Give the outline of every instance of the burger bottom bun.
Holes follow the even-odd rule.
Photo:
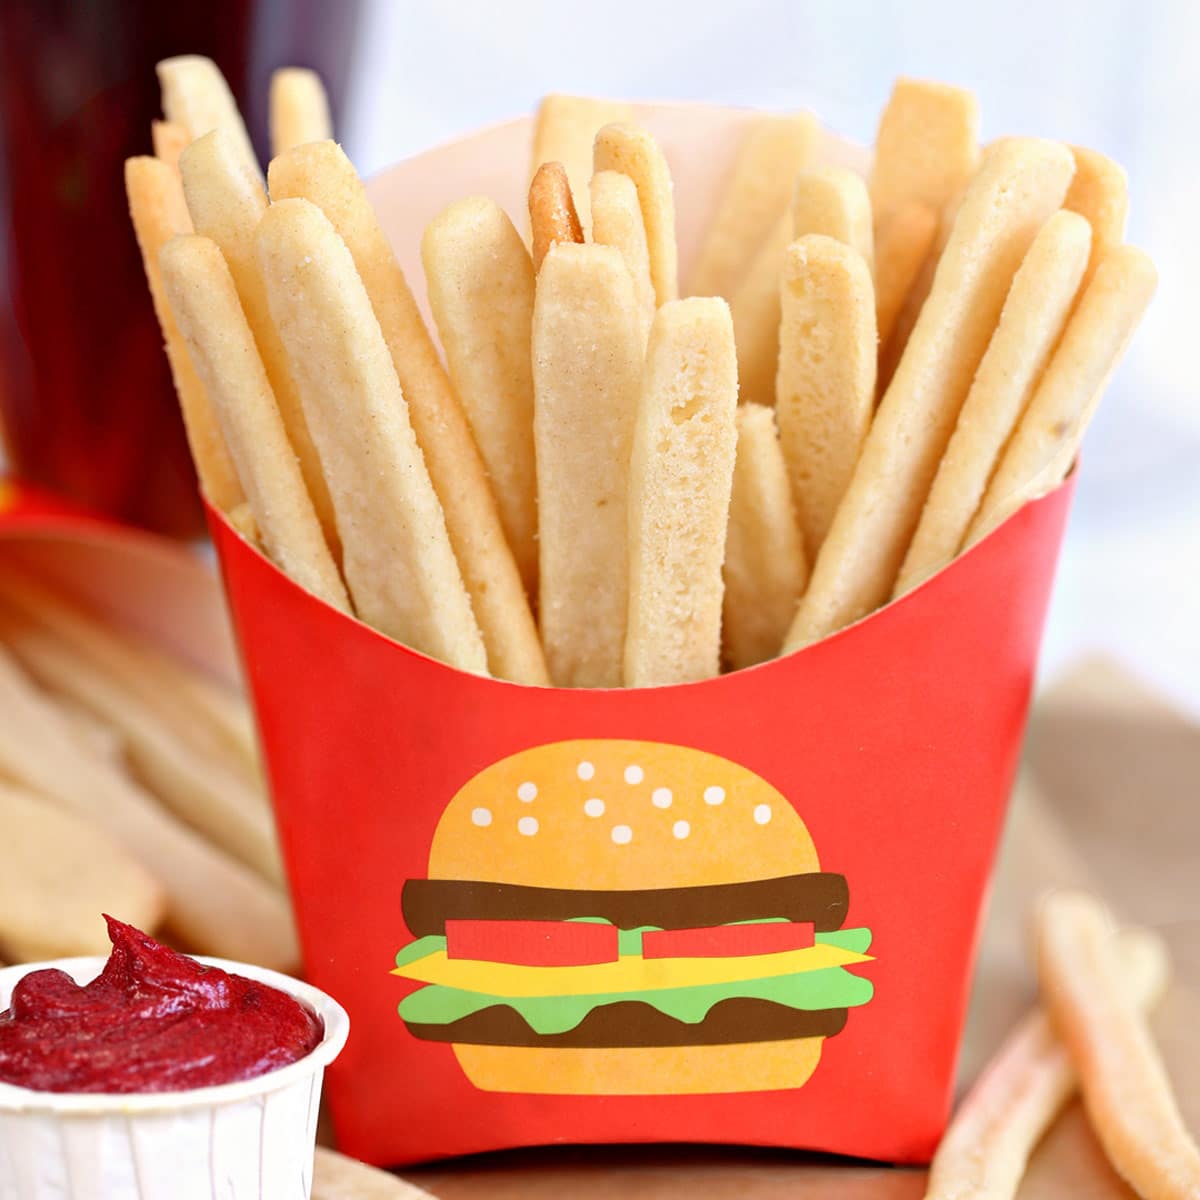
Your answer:
[[[568,1095],[654,1095],[707,1094],[797,1089],[807,1082],[819,1062],[823,1037],[737,1044],[623,1048],[556,1048],[488,1046],[455,1044],[453,1048],[462,1068],[473,1085],[483,1091]]]

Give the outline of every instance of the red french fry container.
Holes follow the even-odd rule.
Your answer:
[[[922,587],[829,639],[776,661],[694,685],[638,690],[535,689],[465,674],[392,641],[304,593],[212,511],[209,519],[259,724],[309,978],[348,1008],[353,1032],[327,1084],[340,1148],[373,1163],[395,1165],[466,1153],[554,1143],[715,1142],[799,1148],[907,1163],[928,1161],[947,1120],[982,911],[1023,735],[1039,643],[1073,482],[1024,508]],[[454,198],[485,192],[519,215],[530,125],[520,120],[427,153],[375,179],[371,191],[414,289],[422,281],[415,249],[425,222]],[[641,113],[673,163],[683,261],[707,218],[717,176],[729,164],[743,115],[718,109],[644,107]],[[831,138],[826,157],[860,162],[856,151]]]

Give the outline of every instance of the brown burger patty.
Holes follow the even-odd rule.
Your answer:
[[[844,875],[813,872],[790,876],[739,883],[672,888],[604,891],[544,888],[485,881],[409,880],[403,887],[402,906],[405,920],[414,937],[444,934],[446,920],[537,920],[560,921],[587,917],[604,918],[623,930],[647,926],[669,929],[699,928],[769,918],[813,923],[818,933],[840,929],[848,910],[848,889]]]
[[[758,998],[731,998],[715,1004],[701,1023],[684,1023],[641,1001],[621,1001],[592,1009],[577,1027],[559,1034],[537,1034],[513,1008],[497,1004],[446,1024],[405,1023],[410,1032],[420,1039],[465,1044],[521,1047],[610,1048],[734,1044],[835,1036],[846,1026],[847,1009],[799,1010]]]

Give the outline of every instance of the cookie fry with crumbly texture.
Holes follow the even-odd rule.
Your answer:
[[[874,281],[876,301],[876,321],[880,347],[886,346],[905,302],[934,246],[939,224],[938,214],[928,205],[920,201],[911,201],[895,209],[876,224]]]
[[[541,102],[535,120],[529,178],[546,162],[560,162],[564,165],[572,192],[577,201],[579,220],[586,235],[591,229],[588,183],[593,171],[593,145],[597,132],[606,124],[633,120],[633,107],[627,103],[565,94],[547,94]]]
[[[678,297],[678,253],[675,228],[675,212],[671,177],[666,158],[656,140],[644,129],[634,124],[617,124],[606,125],[597,133],[594,149],[594,171],[616,170],[629,176],[635,184],[642,213],[648,248],[651,278],[655,289],[656,302],[659,306]]]
[[[215,130],[223,130],[233,152],[244,167],[261,179],[262,172],[237,104],[221,71],[212,60],[202,56],[184,55],[159,61],[156,68],[162,94],[162,108],[167,120],[182,127],[191,142]]]
[[[781,283],[780,347],[776,393],[776,411],[781,443],[806,552],[810,558],[817,556],[855,467],[873,415],[877,350],[873,291],[868,267],[858,250],[833,238],[814,234],[797,239],[787,250]]]
[[[723,658],[731,669],[742,669],[777,655],[807,578],[807,564],[775,421],[775,412],[767,406],[744,402],[736,411],[737,443],[723,571],[724,589],[722,628]]]
[[[633,280],[638,307],[643,314],[647,336],[656,311],[656,299],[650,272],[650,263],[644,223],[635,186],[628,176],[616,171],[605,170],[594,174],[591,181],[592,236],[595,243],[613,246],[621,252]]]
[[[539,269],[547,251],[555,243],[582,243],[584,239],[565,169],[560,162],[548,162],[542,164],[535,173],[530,185],[528,201],[532,234],[532,253],[535,272]]]
[[[277,405],[229,270],[214,241],[195,235],[177,236],[162,249],[160,263],[166,297],[185,340],[190,358],[215,408],[267,553],[296,583],[342,611],[350,612],[348,597],[325,540],[282,423]]]
[[[1084,1102],[1091,1123],[1113,1167],[1139,1195],[1154,1200],[1189,1200],[1200,1194],[1200,1150],[1183,1121],[1168,1076],[1143,1014],[1131,1002],[1111,918],[1101,902],[1085,892],[1052,892],[1042,903],[1036,922],[1038,979],[1044,1004],[1078,1074]]]
[[[322,210],[305,199],[287,199],[271,204],[254,239],[274,321],[293,364],[304,407],[328,477],[343,544],[345,576],[359,616],[381,632],[460,669],[486,675],[486,651],[447,532],[445,518],[409,420],[409,412],[380,325],[350,252]]]
[[[295,146],[333,138],[333,131],[327,95],[319,75],[312,69],[289,67],[276,70],[271,77],[269,100],[269,120],[272,157],[276,156]]]
[[[971,183],[938,267],[932,290],[872,424],[850,482],[817,559],[786,644],[789,651],[819,639],[868,614],[888,599],[939,463],[976,370],[994,330],[1016,270],[1041,226],[1061,206],[1074,168],[1069,149],[1058,143],[1036,139],[1016,139],[993,154]]]
[[[657,312],[648,343],[629,471],[629,615],[624,657],[624,683],[633,687],[660,686],[698,681],[718,675],[723,587],[721,568],[726,539],[736,444],[737,370],[732,324],[725,300],[696,297],[667,303]]]
[[[1073,145],[1072,150],[1075,161],[1075,174],[1063,206],[1086,217],[1092,228],[1092,252],[1084,278],[1084,287],[1089,283],[1100,261],[1113,249],[1123,243],[1128,212],[1128,198],[1126,174],[1121,166],[1097,151]]]
[[[191,232],[192,226],[177,169],[162,160],[138,156],[125,161],[125,180],[131,218],[172,375],[190,449],[202,492],[214,507],[228,513],[242,503],[245,495],[211,402],[197,374],[163,289],[158,257],[163,246],[175,235]]]
[[[444,515],[444,523],[488,653],[489,670],[498,677],[536,686],[547,682],[543,657],[528,600],[504,531],[480,453],[436,348],[354,166],[337,144],[327,141],[298,146],[271,162],[269,177],[275,199],[305,199],[322,211],[347,249],[384,338],[428,475]]]
[[[1107,381],[1122,356],[1157,287],[1157,273],[1150,259],[1136,247],[1122,245],[1109,252],[1100,262],[1090,283],[1085,287],[1027,407],[1007,445],[964,541],[969,547],[1028,501],[1054,488],[1066,477]]]
[[[982,499],[993,470],[1060,337],[1078,290],[1088,259],[1092,235],[1086,219],[1062,209],[1053,215],[1038,233],[1015,276],[998,323],[974,379],[941,462],[894,589],[894,596],[906,593],[955,557]]]
[[[721,190],[714,215],[699,246],[689,282],[689,294],[731,297],[771,230],[787,210],[796,174],[811,161],[821,130],[816,120],[810,113],[764,115],[748,122],[734,165]]]
[[[486,467],[503,527],[528,595],[534,598],[537,588],[537,507],[533,439],[533,385],[530,349],[535,279],[530,254],[506,213],[491,199],[475,196],[453,204],[432,221],[424,233],[421,250],[429,302],[453,384]]]
[[[564,244],[550,249],[538,278],[534,311],[532,347],[535,404],[534,425],[539,521],[539,617],[550,677],[555,686],[621,687],[629,601],[628,534],[629,463],[643,364],[643,341],[632,281],[619,251],[609,246]]]

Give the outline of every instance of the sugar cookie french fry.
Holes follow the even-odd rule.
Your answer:
[[[869,270],[874,266],[874,243],[871,206],[865,181],[858,173],[847,168],[832,166],[820,166],[801,170],[797,176],[792,201],[793,237],[817,234],[833,238],[855,249],[863,258]]]
[[[647,336],[656,308],[656,298],[650,272],[650,264],[645,229],[635,185],[628,176],[616,171],[606,170],[595,173],[591,179],[592,240],[598,243],[613,246],[621,252],[633,280],[638,307],[643,314]]]
[[[698,248],[689,283],[689,294],[731,297],[772,228],[787,211],[797,173],[811,161],[820,133],[820,126],[810,113],[763,115],[748,123],[733,168],[722,186],[714,215]]]
[[[557,686],[616,687],[621,685],[629,601],[628,560],[629,462],[641,380],[643,345],[633,285],[620,253],[610,246],[555,245],[548,253],[538,278],[533,323],[534,430],[539,514],[539,618],[551,680]]]
[[[1200,1150],[1182,1119],[1167,1074],[1143,1014],[1131,1002],[1110,916],[1102,904],[1088,893],[1063,891],[1050,894],[1040,908],[1037,923],[1037,960],[1040,989],[1053,1026],[1066,1047],[1075,1068],[1090,1121],[1112,1165],[1139,1195],[1154,1200],[1182,1200],[1200,1195]]]
[[[261,540],[257,523],[254,517],[253,511],[247,502],[242,502],[226,514],[230,525],[243,539],[256,548],[262,549]]]
[[[0,781],[0,827],[5,831],[0,843],[0,950],[12,961],[34,961],[79,955],[104,954],[110,947],[101,913],[111,913],[148,931],[157,927],[165,916],[166,898],[156,879],[119,844],[92,825],[42,797]]]
[[[779,284],[787,249],[793,239],[792,218],[789,212],[779,218],[749,265],[741,282],[729,297],[738,359],[739,393],[742,401],[769,405],[774,403],[776,374],[778,363],[780,311]]]
[[[534,296],[534,273],[529,253],[508,216],[490,199],[475,196],[453,204],[430,223],[422,239],[422,257],[430,306],[453,383],[486,468],[506,536],[528,595],[537,595],[537,506],[533,440],[533,387],[530,345]]]
[[[543,99],[536,115],[529,178],[546,162],[559,162],[563,164],[577,203],[580,222],[585,234],[591,231],[588,183],[593,171],[593,145],[597,132],[607,124],[633,120],[633,108],[626,103],[564,94],[548,94]]]
[[[271,77],[269,100],[269,120],[272,157],[277,156],[294,146],[333,138],[333,130],[327,95],[319,75],[311,69],[290,67],[276,70]]]
[[[78,739],[89,752],[114,762],[122,762],[125,754],[124,740],[118,731],[110,724],[79,703],[60,695],[56,697],[59,708],[68,719]]]
[[[907,297],[931,252],[938,232],[938,213],[922,201],[911,201],[892,210],[889,215],[877,223],[875,231],[875,272],[876,320],[880,347],[886,346]]]
[[[268,554],[298,584],[342,611],[350,611],[348,598],[325,539],[281,419],[275,398],[238,298],[233,279],[214,241],[188,234],[172,240],[161,250],[160,263],[166,296],[186,342],[192,360],[216,411]]]
[[[1075,174],[1063,206],[1086,217],[1093,230],[1092,251],[1085,277],[1085,286],[1091,279],[1101,259],[1123,242],[1128,211],[1127,175],[1121,166],[1097,151],[1073,145],[1072,150],[1075,162]]]
[[[665,156],[655,139],[641,127],[631,124],[608,124],[597,133],[594,148],[594,171],[614,170],[628,175],[635,184],[645,227],[652,279],[658,306],[678,297],[675,215],[671,175]]]
[[[978,369],[937,472],[894,590],[894,596],[906,593],[955,557],[982,499],[990,477],[1062,333],[1087,263],[1092,236],[1087,221],[1077,214],[1062,209],[1050,217],[1033,242],[1015,276],[997,326]]]
[[[260,177],[245,170],[238,158],[235,145],[222,129],[194,140],[180,160],[188,208],[197,233],[215,242],[224,258],[277,405],[289,443],[298,462],[305,486],[336,562],[339,552],[338,534],[328,489],[284,348],[271,320],[264,284],[254,258],[253,236],[269,202]]]
[[[547,683],[543,657],[527,597],[490,488],[483,461],[436,348],[353,165],[334,142],[321,142],[295,148],[270,164],[271,190],[276,199],[306,199],[324,213],[346,247],[384,338],[428,476],[444,514],[444,524],[483,639],[491,672],[501,678],[534,685]]]
[[[359,617],[385,634],[463,670],[486,674],[486,651],[446,529],[446,521],[409,418],[409,410],[371,302],[348,249],[322,210],[305,199],[286,199],[273,204],[261,222],[255,240],[275,324],[291,356],[304,406],[330,485],[343,544],[345,576]]]
[[[180,156],[191,140],[187,130],[181,125],[170,121],[154,120],[151,126],[153,152],[156,158],[174,169],[178,170]]]
[[[47,631],[7,618],[0,608],[0,627],[11,654],[37,683],[52,694],[62,694],[110,721],[123,737],[128,763],[132,771],[176,816],[271,883],[283,887],[284,875],[270,811],[259,793],[219,761],[200,758],[176,737],[152,706],[141,702]]]
[[[1038,139],[1016,139],[991,156],[969,187],[935,277],[933,287],[894,376],[877,411],[852,478],[818,556],[786,644],[789,651],[816,640],[864,616],[888,598],[959,411],[995,327],[1016,270],[1041,226],[1062,204],[1074,168],[1066,146]]]
[[[650,333],[629,468],[629,614],[624,657],[625,686],[658,686],[703,680],[719,673],[722,590],[721,568],[728,522],[736,443],[737,365],[729,307],[723,299],[697,297],[669,302],[658,310]]]
[[[793,617],[807,577],[807,565],[773,410],[765,406],[745,402],[736,409],[737,442],[723,571],[724,591],[722,626],[723,658],[732,670],[756,664],[776,655]]]
[[[1116,367],[1157,287],[1157,272],[1148,257],[1135,247],[1125,245],[1114,248],[1101,260],[1090,283],[1084,289],[1028,405],[1006,447],[966,537],[966,545],[974,544],[1027,500],[1054,488],[1065,478],[1109,376]]]
[[[870,184],[871,198],[877,222],[911,200],[919,200],[940,213],[945,204],[967,184],[979,164],[978,137],[979,114],[976,96],[967,90],[940,83],[900,77],[896,82],[878,126]]]
[[[235,100],[222,73],[213,61],[202,56],[184,55],[159,61],[156,68],[162,94],[162,107],[167,120],[182,127],[192,142],[218,128],[227,135],[232,150],[244,167],[261,178],[261,169]]]
[[[568,179],[563,164],[556,162],[542,163],[535,173],[530,185],[528,200],[532,238],[532,254],[535,271],[539,268],[550,246],[557,243],[582,243],[584,239]]]
[[[299,952],[287,902],[282,894],[174,818],[111,763],[82,750],[72,741],[68,724],[51,702],[33,687],[8,654],[0,648],[0,776],[44,796],[105,831],[159,880],[167,896],[167,919],[170,926],[195,950],[287,971],[297,966]]]
[[[1013,1031],[961,1103],[941,1141],[930,1168],[925,1200],[1013,1200],[1032,1152],[1079,1085],[1067,1052],[1043,1010],[1034,1010]],[[1153,1007],[1167,984],[1169,969],[1165,947],[1158,935],[1142,929],[1127,929],[1116,936],[1123,986],[1131,1003],[1143,1013]]]
[[[149,157],[134,157],[125,162],[125,180],[130,213],[181,410],[189,445],[202,491],[215,508],[227,512],[243,501],[244,493],[211,404],[192,363],[174,317],[164,295],[158,259],[161,248],[175,235],[191,231],[191,223],[178,174],[169,164]]]
[[[799,238],[786,252],[781,283],[780,351],[776,389],[776,410],[781,443],[807,555],[816,557],[853,473],[873,416],[875,388],[876,346],[874,300],[869,270],[860,252],[833,238],[814,234]]]

